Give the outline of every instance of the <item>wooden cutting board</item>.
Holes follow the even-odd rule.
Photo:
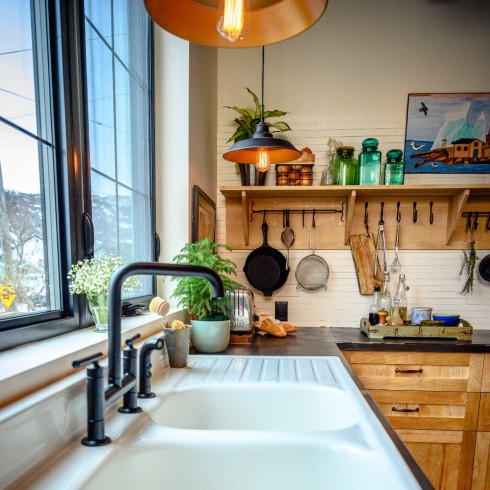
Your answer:
[[[375,253],[375,248],[374,237],[371,235],[363,234],[350,236],[350,245],[357,276],[359,288],[361,295],[373,295],[375,286],[382,286],[382,279],[381,268],[378,260],[376,279],[373,274]]]

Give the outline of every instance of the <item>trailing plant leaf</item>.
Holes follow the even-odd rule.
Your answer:
[[[468,294],[472,294],[473,290],[474,278],[474,271],[478,257],[477,258],[475,247],[475,240],[471,240],[469,243],[469,250],[463,251],[463,261],[459,276],[460,280],[463,275],[467,275],[466,281],[462,290],[460,293],[464,295]]]
[[[228,139],[227,143],[232,141],[236,143],[237,142],[252,137],[261,119],[261,106],[258,97],[253,91],[246,87],[246,89],[251,95],[254,101],[255,109],[247,108],[242,108],[235,106],[224,106],[239,113],[241,117],[233,120],[239,126],[233,135]],[[291,127],[286,122],[276,122],[268,124],[279,132],[290,131]],[[264,111],[264,120],[273,117],[281,117],[287,114],[287,112],[278,110]]]
[[[229,299],[226,295],[222,298],[214,298],[211,284],[205,279],[197,277],[173,277],[172,280],[177,281],[177,285],[171,297],[178,299],[178,306],[188,309],[192,319],[207,320],[221,320],[228,319],[227,309],[229,305]],[[235,287],[244,287],[232,279],[230,275],[236,275],[236,263],[219,255],[218,249],[223,249],[227,251],[233,251],[228,245],[212,242],[208,237],[199,242],[189,243],[184,246],[174,260],[177,264],[199,265],[207,267],[215,271],[222,281],[225,292],[232,292]]]

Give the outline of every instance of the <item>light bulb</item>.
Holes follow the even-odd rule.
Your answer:
[[[256,167],[259,172],[266,172],[270,167],[270,157],[269,152],[267,148],[259,148],[257,152],[258,159],[257,160]]]
[[[242,39],[246,27],[245,18],[246,15],[245,0],[224,0],[224,5],[223,14],[219,19],[216,26],[219,34],[224,38],[232,42]]]

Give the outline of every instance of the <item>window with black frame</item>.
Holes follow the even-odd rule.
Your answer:
[[[74,301],[69,295],[66,274],[72,262],[87,257],[84,214],[91,215],[93,226],[93,253],[97,256],[107,253],[119,255],[127,262],[154,259],[154,217],[151,64],[152,51],[151,26],[143,3],[130,0],[74,0],[69,2],[42,0],[0,0],[0,350],[27,342],[86,326],[90,321],[85,300]],[[153,294],[153,283],[150,278],[142,278],[140,290],[132,294],[138,301]],[[82,94],[73,104],[73,92]],[[74,53],[72,47],[77,45],[80,52]]]

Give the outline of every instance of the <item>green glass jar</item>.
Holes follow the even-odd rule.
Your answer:
[[[342,146],[336,149],[337,155],[333,163],[333,171],[334,183],[338,185],[359,185],[359,167],[358,162],[354,157],[354,148],[349,146]]]
[[[380,181],[381,161],[381,153],[378,149],[378,140],[374,138],[368,138],[362,141],[362,150],[359,156],[359,185],[379,185]]]
[[[403,159],[403,151],[398,149],[394,149],[387,152],[387,161],[385,165],[384,174],[384,181],[385,185],[404,185],[404,169],[405,165]]]

